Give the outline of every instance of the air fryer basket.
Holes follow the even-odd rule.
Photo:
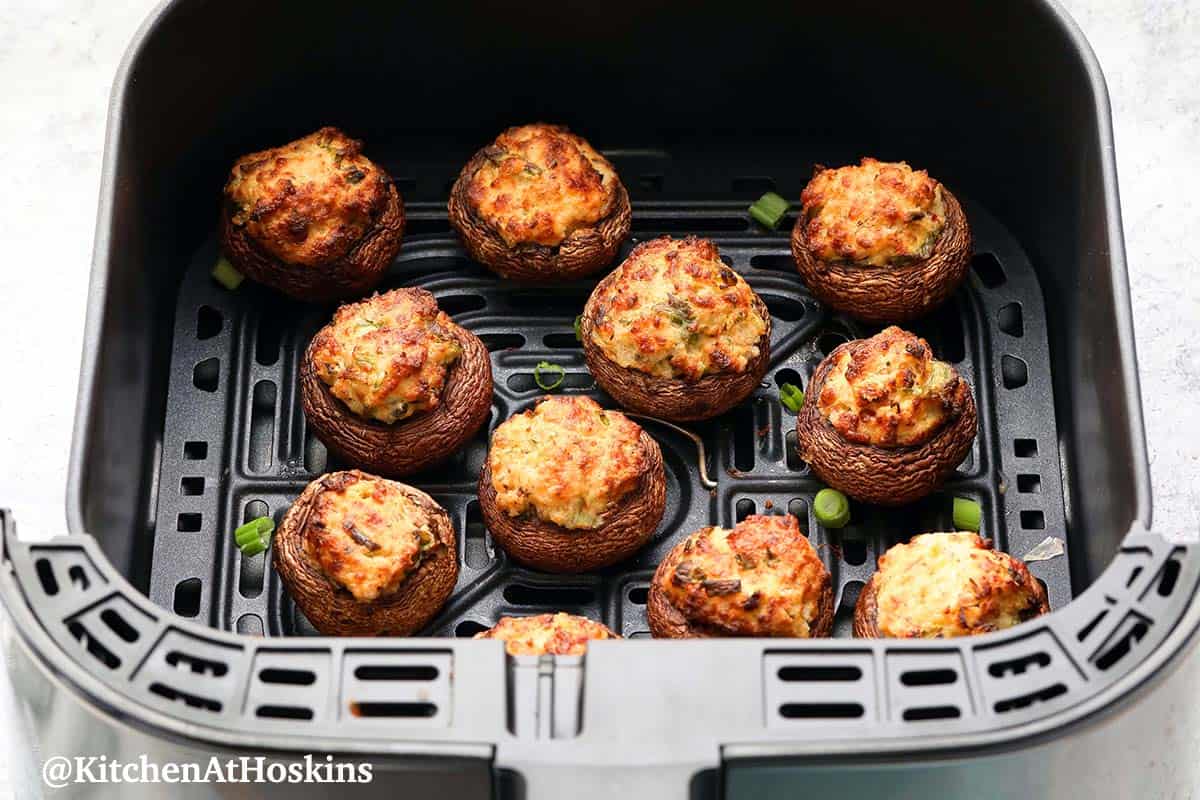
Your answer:
[[[967,9],[947,1],[910,20],[897,9],[853,2],[818,11],[770,1],[732,16],[728,4],[613,3],[581,11],[547,4],[400,9],[382,1],[340,10],[336,25],[291,3],[168,2],[139,34],[114,90],[68,509],[71,535],[38,545],[20,541],[6,516],[0,591],[27,645],[97,706],[160,735],[282,750],[347,750],[477,760],[536,794],[569,770],[641,765],[630,774],[684,779],[734,761],[821,753],[855,757],[1012,743],[1104,708],[1146,664],[1165,662],[1196,625],[1189,602],[1200,576],[1193,548],[1153,536],[1105,97],[1093,59],[1054,6],[1034,1]],[[656,539],[634,559],[590,576],[546,576],[512,564],[485,533],[473,495],[485,434],[439,470],[410,479],[445,504],[458,530],[463,573],[449,604],[419,639],[322,639],[295,609],[263,556],[243,560],[228,533],[246,517],[281,514],[312,476],[336,467],[306,428],[295,385],[298,356],[331,309],[295,304],[255,285],[228,292],[212,282],[214,205],[234,156],[333,122],[367,141],[366,152],[389,168],[408,204],[410,227],[386,285],[422,285],[491,349],[496,385],[490,429],[540,396],[531,369],[543,359],[565,367],[564,392],[597,396],[571,328],[593,281],[540,289],[498,280],[467,259],[446,223],[445,195],[462,162],[504,125],[538,118],[569,123],[609,154],[632,193],[635,237],[705,234],[765,299],[773,315],[773,360],[763,387],[737,410],[684,432],[646,421],[665,451],[669,509]],[[787,233],[760,230],[745,206],[769,188],[795,198],[815,163],[843,163],[864,154],[908,160],[945,181],[963,199],[977,239],[970,280],[947,307],[911,325],[967,377],[980,407],[980,434],[970,456],[938,495],[896,512],[858,506],[846,530],[825,531],[810,513],[818,483],[794,454],[794,417],[777,402],[780,382],[803,383],[828,349],[871,330],[825,309],[805,291],[788,256]],[[645,592],[654,564],[688,531],[755,513],[795,513],[836,579],[837,617],[834,640],[646,641]],[[883,549],[918,532],[948,528],[951,495],[981,502],[984,534],[1019,557],[1049,534],[1066,540],[1066,555],[1029,565],[1048,589],[1054,614],[1009,631],[941,643],[847,639],[853,602]],[[594,643],[585,658],[506,658],[500,645],[468,638],[500,616],[563,609],[603,620],[634,641]]]

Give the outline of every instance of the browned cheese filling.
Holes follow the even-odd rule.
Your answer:
[[[742,373],[759,356],[762,337],[770,322],[753,290],[740,275],[722,262],[716,245],[708,240],[692,238],[677,240],[665,237],[638,245],[607,283],[598,289],[593,340],[609,359],[623,367],[658,377],[695,381],[712,373]]]
[[[506,652],[510,655],[584,655],[589,640],[619,639],[618,635],[602,624],[580,616],[560,612],[526,617],[504,617],[493,627],[476,635],[475,639],[498,639],[505,642]]]
[[[268,253],[285,263],[310,266],[326,264],[345,256],[371,228],[387,203],[388,177],[361,153],[361,141],[351,139],[335,128],[328,127],[286,145],[247,155],[236,161],[224,189],[234,225],[241,228]]]

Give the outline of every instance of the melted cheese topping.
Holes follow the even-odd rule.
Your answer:
[[[915,446],[928,441],[945,425],[962,413],[970,390],[950,364],[935,360],[926,341],[893,325],[871,338],[853,342],[837,356],[825,379],[818,400],[819,410],[843,439],[856,443],[886,447]]]
[[[942,638],[977,634],[1010,627],[1036,615],[1041,601],[1035,582],[1024,563],[1004,553],[992,550],[990,543],[973,532],[919,534],[908,543],[893,546],[879,560],[879,570],[876,575],[877,625],[881,636],[898,638]]]
[[[233,205],[232,221],[274,257],[287,263],[314,266],[328,263],[346,255],[366,233],[385,206],[389,178],[361,153],[361,141],[351,139],[335,128],[328,127],[283,146],[247,155],[236,161],[224,189],[227,201]]]
[[[499,426],[493,434],[489,458],[497,506],[511,517],[531,512],[542,520],[573,529],[594,529],[603,523],[605,513],[635,488],[646,468],[646,457],[640,442],[641,428],[619,412],[604,410],[591,398],[557,396],[544,399],[535,408],[516,415]]]
[[[612,212],[616,198],[618,180],[612,165],[585,140],[563,127],[538,123],[508,129],[483,151],[486,161],[468,179],[467,198],[474,215],[483,220],[511,247],[521,244],[557,246],[574,231],[591,227]]]
[[[359,477],[346,474],[326,487],[316,498],[307,522],[304,541],[307,554],[328,578],[351,593],[358,602],[368,602],[394,593],[403,581],[414,572],[428,553],[441,545],[429,520],[427,510],[405,493],[398,484],[381,478]]]
[[[339,307],[332,322],[316,334],[311,352],[317,374],[335,396],[357,415],[390,424],[438,406],[449,367],[461,356],[461,346],[451,330],[452,322],[438,308],[434,296],[423,289],[404,288]]]
[[[695,381],[707,374],[744,371],[759,354],[761,337],[769,328],[769,320],[746,281],[721,261],[715,243],[692,237],[678,241],[665,237],[640,244],[597,291],[593,340],[612,362],[654,376]]]
[[[620,639],[618,635],[602,624],[580,616],[560,612],[526,617],[504,617],[493,627],[476,635],[475,639],[499,639],[506,642],[506,652],[510,655],[584,655],[589,640]]]
[[[906,162],[884,163],[871,158],[862,158],[860,165],[819,170],[801,194],[802,212],[808,246],[818,259],[834,262],[848,262],[869,266],[897,265],[929,257],[946,223],[946,213],[941,185],[924,171],[913,171]]]
[[[671,602],[691,623],[714,627],[729,635],[752,636],[809,637],[819,611],[819,603],[830,576],[799,526],[796,517],[751,515],[730,530],[717,527],[706,527],[688,537],[667,556],[659,587]]]

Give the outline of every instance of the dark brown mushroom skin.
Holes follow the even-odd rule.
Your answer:
[[[672,604],[659,585],[667,577],[664,573],[666,565],[665,560],[657,568],[650,584],[647,600],[647,614],[652,636],[656,638],[684,639],[691,638],[721,638],[729,635],[718,628],[691,621]],[[831,578],[827,575],[825,586],[820,596],[818,612],[812,626],[812,638],[827,638],[832,634],[834,611],[834,601]]]
[[[448,206],[449,222],[459,232],[464,246],[471,258],[505,278],[532,283],[542,283],[577,279],[596,272],[612,263],[631,229],[632,211],[627,189],[618,180],[613,210],[593,226],[575,230],[556,246],[528,243],[511,247],[483,220],[473,212],[467,196],[470,178],[487,159],[484,147],[464,167],[451,190]]]
[[[755,294],[755,306],[767,325],[757,344],[759,354],[740,372],[721,372],[705,375],[696,381],[660,377],[622,366],[609,358],[593,339],[601,311],[594,300],[617,273],[612,273],[603,279],[589,297],[580,320],[580,337],[587,365],[598,385],[623,407],[629,410],[662,419],[679,422],[706,420],[726,412],[750,396],[761,383],[770,362],[771,315],[760,298]]]
[[[345,462],[384,476],[400,477],[424,470],[446,460],[468,442],[490,418],[493,384],[490,354],[478,337],[458,325],[451,325],[462,349],[462,355],[448,370],[441,403],[435,408],[393,424],[387,424],[357,415],[330,392],[329,388],[319,377],[313,362],[310,344],[301,363],[299,381],[307,423],[327,448]]]
[[[320,303],[350,298],[366,293],[380,282],[400,249],[406,220],[403,202],[394,185],[388,178],[384,208],[375,223],[345,255],[319,266],[286,263],[267,252],[243,229],[233,222],[233,210],[230,202],[222,202],[219,226],[219,236],[221,249],[236,269],[253,280],[273,288],[294,299],[305,302]]]
[[[403,580],[395,592],[370,602],[359,602],[345,589],[328,578],[305,552],[304,539],[310,513],[319,494],[327,490],[336,490],[348,482],[374,479],[371,475],[355,470],[327,474],[311,482],[287,511],[272,539],[272,562],[289,595],[315,628],[324,635],[359,636],[409,636],[424,627],[437,613],[453,591],[459,571],[455,531],[446,511],[426,494],[412,487],[401,485],[407,496],[427,511],[431,526],[442,547],[427,556],[414,571]]]
[[[851,442],[843,438],[820,412],[818,400],[826,377],[840,354],[861,339],[841,344],[819,364],[809,383],[804,403],[797,417],[797,446],[801,458],[808,463],[814,474],[829,486],[857,500],[884,506],[899,506],[921,499],[942,485],[955,471],[970,450],[977,431],[977,413],[972,394],[967,390],[963,410],[920,446],[885,447]]]
[[[512,517],[498,508],[489,459],[485,459],[478,482],[478,495],[484,523],[498,544],[518,562],[547,572],[560,573],[586,572],[619,562],[633,555],[651,539],[665,511],[666,483],[661,449],[656,441],[643,430],[639,440],[646,458],[646,467],[636,487],[605,513],[601,525],[592,529],[570,529],[545,521],[530,513]]]
[[[879,267],[825,261],[815,256],[807,245],[804,215],[795,222],[791,237],[792,253],[802,279],[811,293],[824,305],[870,323],[902,322],[922,316],[946,301],[965,280],[972,252],[972,237],[966,217],[956,197],[943,185],[942,190],[946,211],[946,223],[930,255],[924,259],[902,265]]]

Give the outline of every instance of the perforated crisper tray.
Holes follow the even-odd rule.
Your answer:
[[[806,384],[813,368],[837,343],[876,331],[825,309],[804,290],[788,250],[789,218],[775,234],[757,228],[741,203],[636,202],[631,243],[665,233],[705,235],[717,241],[724,259],[760,293],[773,315],[772,359],[766,380],[750,400],[715,421],[687,426],[703,439],[714,490],[701,484],[697,448],[690,439],[656,422],[643,423],[662,445],[668,475],[667,513],[653,541],[632,560],[596,573],[572,576],[546,575],[517,566],[493,543],[482,522],[474,490],[490,430],[542,394],[531,375],[542,359],[563,366],[567,377],[558,391],[589,394],[610,407],[613,402],[594,387],[571,327],[595,281],[540,289],[500,280],[469,260],[446,223],[444,207],[433,203],[410,204],[409,231],[384,288],[414,284],[429,289],[458,323],[478,334],[492,352],[495,386],[491,424],[443,468],[406,479],[434,496],[448,511],[459,536],[461,574],[455,593],[425,634],[469,637],[504,616],[561,609],[601,620],[626,636],[646,637],[645,590],[655,565],[678,540],[706,523],[728,525],[750,513],[794,513],[829,568],[837,591],[835,636],[849,637],[854,602],[882,550],[919,532],[951,529],[951,496],[967,496],[983,505],[982,534],[1019,557],[1048,535],[1065,536],[1064,506],[1043,299],[1034,271],[1015,241],[988,213],[968,201],[964,203],[976,238],[973,267],[965,287],[940,311],[909,326],[968,379],[979,407],[979,434],[970,455],[944,489],[919,503],[893,511],[854,503],[851,523],[841,531],[822,529],[811,514],[811,499],[822,486],[795,454],[794,416],[778,403],[779,383]],[[208,275],[216,254],[211,243],[197,254],[184,279],[177,302],[148,594],[159,605],[220,629],[278,637],[316,633],[291,602],[263,554],[246,560],[237,550],[231,532],[242,521],[268,513],[279,519],[309,480],[339,466],[307,429],[295,381],[300,358],[312,334],[329,319],[333,307],[303,306],[248,282],[236,292],[224,291]],[[1029,566],[1047,587],[1052,608],[1062,608],[1072,597],[1068,555]]]

